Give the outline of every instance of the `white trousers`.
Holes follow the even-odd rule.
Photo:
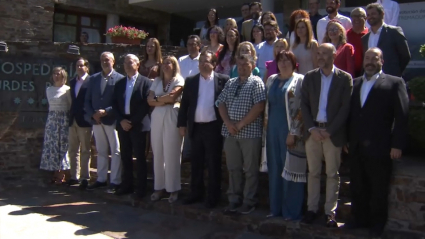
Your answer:
[[[179,133],[179,129],[177,127],[177,122],[178,108],[173,108],[173,105],[164,105],[166,106],[155,107],[151,117],[151,141],[154,158],[153,160],[154,168],[154,190],[161,190],[166,189],[167,192],[175,192],[181,190],[181,180],[180,176],[181,172],[180,167],[182,138]]]
[[[89,172],[90,166],[91,147],[92,127],[79,127],[74,119],[73,125],[69,127],[69,143],[67,156],[68,156],[70,164],[70,169],[71,179],[78,180],[89,180],[90,178]]]
[[[118,186],[121,182],[121,175],[122,171],[120,151],[120,146],[117,132],[115,128],[115,124],[109,125],[100,124],[98,125],[93,125],[93,131],[95,139],[96,144],[96,148],[98,152],[97,159],[97,181],[102,183],[107,181],[108,170],[109,166],[109,148],[111,153],[111,167],[110,182]]]

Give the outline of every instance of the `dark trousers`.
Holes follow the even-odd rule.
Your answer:
[[[388,155],[383,155],[380,157],[372,157],[365,154],[365,149],[360,146],[355,149],[350,149],[350,184],[352,200],[351,208],[351,212],[358,224],[365,226],[382,226],[382,229],[386,223],[388,216],[388,204],[389,188],[393,165],[392,159],[391,159],[389,154],[390,150],[388,150]]]
[[[222,174],[221,163],[223,143],[223,138],[221,135],[221,129],[222,123],[218,121],[213,121],[213,122],[201,124],[195,122],[194,126],[190,141],[191,141],[191,188],[193,196],[203,198],[205,189],[204,188],[204,174],[205,164],[207,165],[208,171],[208,183],[207,200],[212,203],[216,203],[220,200],[221,188],[221,176]]]
[[[136,175],[137,179],[136,184],[136,193],[141,194],[146,194],[147,174],[147,166],[145,153],[146,143],[146,132],[142,132],[141,126],[136,127],[132,128],[128,131],[124,131],[121,126],[117,126],[118,135],[120,143],[121,158],[123,171],[122,174],[122,182],[121,187],[125,189],[129,189],[133,190],[133,153],[136,158]]]

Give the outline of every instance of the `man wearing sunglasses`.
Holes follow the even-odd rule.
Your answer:
[[[229,205],[224,211],[228,213],[235,213],[248,214],[254,210],[257,203],[256,195],[258,186],[258,177],[260,160],[262,145],[262,119],[261,114],[264,110],[266,97],[264,84],[261,78],[250,74],[255,67],[255,61],[251,55],[242,55],[237,58],[237,64],[239,77],[230,79],[225,86],[217,101],[221,117],[224,123],[222,130],[222,134],[225,138],[224,149],[226,153],[226,158],[229,175],[229,188],[227,192],[229,201]]]

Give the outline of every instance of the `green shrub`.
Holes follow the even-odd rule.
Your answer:
[[[425,76],[419,76],[409,81],[408,83],[410,90],[413,95],[415,99],[415,101],[418,101],[425,102]]]
[[[418,147],[420,144],[423,148],[425,145],[425,110],[419,109],[411,109],[409,112],[409,135],[410,133],[412,139],[418,143]]]

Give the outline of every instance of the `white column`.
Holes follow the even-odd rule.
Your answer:
[[[274,0],[261,0],[262,8],[263,12],[269,11],[274,12]]]
[[[117,26],[119,23],[119,16],[115,14],[107,14],[106,28],[105,32],[110,28]],[[111,40],[109,36],[107,36],[106,39],[106,43],[111,43]]]

